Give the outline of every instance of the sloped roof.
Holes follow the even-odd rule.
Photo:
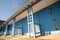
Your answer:
[[[7,21],[2,24],[3,25],[11,21],[12,19],[20,14],[31,6],[40,1],[41,0],[30,0],[27,4],[20,9],[9,18],[8,17]],[[38,6],[38,8],[35,8],[33,9],[34,11],[38,9],[39,7],[39,10],[40,10],[46,7],[47,6],[52,4],[56,2],[57,1],[59,0],[48,0],[50,1],[44,0],[46,1],[42,0],[37,6]],[[35,5],[35,7],[36,7],[36,6]]]
[[[6,22],[3,23],[3,25],[7,23],[15,17],[20,14],[25,10],[31,6],[38,2],[38,0],[30,0],[27,4],[15,13],[9,18],[8,18]]]

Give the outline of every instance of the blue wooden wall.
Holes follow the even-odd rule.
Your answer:
[[[59,29],[60,27],[60,1],[58,2],[53,5],[52,5],[54,12],[55,15],[58,23],[59,25]]]
[[[56,29],[52,18],[50,14],[50,7],[52,7],[54,11],[54,13],[58,22],[59,26],[60,29],[60,2],[58,2],[54,4],[39,11],[34,14],[34,24],[39,24],[40,28],[39,27],[40,30],[41,35],[42,34],[46,34],[44,33],[48,31],[50,32],[51,31],[55,31]],[[27,18],[25,18],[17,22],[16,23],[15,29],[18,29],[22,28],[22,34],[25,35],[28,33],[28,29]],[[31,32],[33,28],[31,28],[30,30]]]

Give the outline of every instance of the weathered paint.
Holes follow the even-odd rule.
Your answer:
[[[44,8],[48,6],[53,4],[54,3],[58,1],[59,0],[39,0],[41,1],[38,0],[38,1],[34,0],[32,0],[23,7],[10,17],[7,21],[2,24],[3,26],[6,22],[10,22],[13,18],[17,16],[25,10],[35,3],[39,1],[40,2],[38,3],[37,4],[33,6],[33,11],[35,12]],[[23,17],[19,18],[22,19],[22,18]],[[26,14],[26,16],[27,16],[27,15]],[[25,16],[24,15],[24,17],[25,17]]]
[[[17,23],[16,21],[15,30],[15,34],[21,34],[22,36],[22,21],[18,21]]]
[[[23,28],[22,32],[23,30],[23,35],[27,35],[28,31],[27,19],[28,18],[24,18],[23,21],[23,26],[22,30]]]
[[[7,30],[7,35],[10,35],[11,34],[12,26],[13,25],[8,25]]]
[[[36,33],[46,34],[50,34],[51,31],[56,31],[56,29],[52,18],[50,14],[50,7],[52,7],[54,11],[54,13],[58,22],[59,26],[60,26],[60,4],[59,6],[60,2],[58,2],[54,4],[48,7],[47,7],[44,9],[37,11],[34,15],[34,22],[35,26],[37,23],[40,27],[39,30],[41,30]],[[27,18],[26,17],[21,20],[17,22],[16,23],[15,28],[18,29],[22,29],[22,31],[17,31],[20,32],[15,34],[18,34],[21,32],[23,35],[27,35],[28,33],[28,28],[27,24],[28,26],[27,22]],[[32,26],[30,29],[31,32],[34,32],[32,31],[33,27]],[[38,27],[37,26],[37,28],[38,28]],[[52,32],[52,34],[53,34],[53,33]],[[59,27],[59,28],[60,28],[60,27]]]
[[[6,22],[6,25],[4,35],[5,37],[7,35],[7,31],[8,25]]]
[[[15,32],[14,34],[15,30],[15,26],[16,18],[13,18],[12,27],[11,35],[14,36]]]
[[[58,23],[60,29],[60,1],[58,2],[53,5],[52,6],[54,13]]]
[[[55,30],[54,24],[52,20],[52,17],[50,15],[49,9],[44,9],[40,12],[38,12],[39,14],[40,23],[41,31],[42,34],[45,34],[45,32],[50,31],[48,32],[53,31]]]
[[[28,34],[28,29],[27,22],[27,18],[25,18],[21,20],[17,22],[16,21],[15,30],[15,34],[26,35]]]

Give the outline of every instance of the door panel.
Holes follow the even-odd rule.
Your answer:
[[[39,11],[39,16],[41,28],[41,33],[44,34],[46,33],[44,32],[49,32],[50,34],[50,31],[54,31],[55,29],[54,24],[50,15],[49,8],[45,9],[47,8],[43,9],[42,11]]]
[[[19,34],[22,35],[22,21],[18,21],[17,23],[16,21],[15,30],[15,34]]]
[[[56,3],[52,6],[54,12],[52,13],[54,13],[59,26],[60,29],[60,1]]]
[[[23,21],[23,27],[22,30],[23,28],[22,32],[23,30],[23,35],[27,35],[28,31],[27,19],[28,18],[25,18],[21,21]]]
[[[39,18],[38,13],[35,13],[34,16],[34,21],[35,31],[36,35],[40,34],[38,35],[42,34],[40,33],[40,29]]]

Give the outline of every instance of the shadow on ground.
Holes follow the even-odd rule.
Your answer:
[[[1,38],[0,38],[0,40],[6,40]]]

